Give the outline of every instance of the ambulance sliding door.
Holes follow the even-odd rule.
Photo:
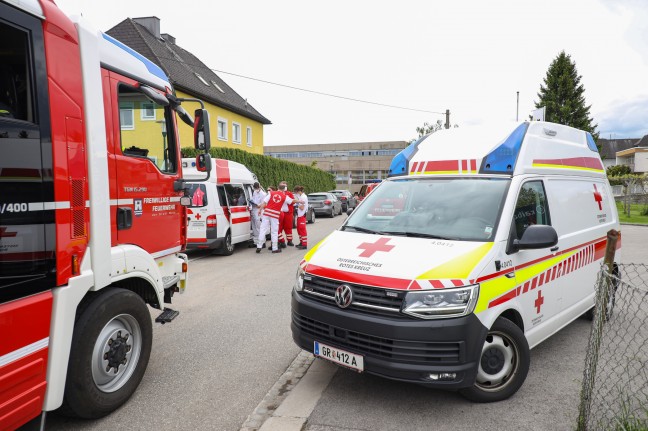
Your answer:
[[[242,184],[225,184],[224,187],[228,206],[230,214],[230,223],[231,227],[232,243],[236,243],[250,239],[250,214],[248,208],[248,204],[245,192]]]

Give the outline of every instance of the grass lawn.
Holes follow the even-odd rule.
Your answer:
[[[640,215],[645,205],[641,204],[631,204],[630,218],[623,211],[623,203],[617,201],[617,209],[619,214],[619,218],[622,223],[627,223],[644,224],[648,225],[648,215]]]

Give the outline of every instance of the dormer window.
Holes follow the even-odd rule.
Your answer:
[[[212,85],[222,93],[224,93],[224,90],[213,80],[210,81]]]
[[[204,84],[207,86],[209,86],[209,84],[200,74],[196,73],[194,73],[197,78]]]

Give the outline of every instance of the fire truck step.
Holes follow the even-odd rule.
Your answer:
[[[180,276],[175,275],[177,276],[164,276],[162,277],[163,285],[163,289],[167,289],[177,284],[180,280]]]
[[[179,311],[174,310],[167,307],[165,307],[163,311],[155,320],[157,323],[161,323],[164,324],[170,322],[174,319],[179,315]]]

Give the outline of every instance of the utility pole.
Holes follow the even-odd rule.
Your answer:
[[[446,116],[445,129],[449,129],[450,127],[450,113],[449,109],[447,109],[445,114]]]
[[[519,107],[519,91],[517,91],[517,97],[516,114],[516,122],[518,121]]]

